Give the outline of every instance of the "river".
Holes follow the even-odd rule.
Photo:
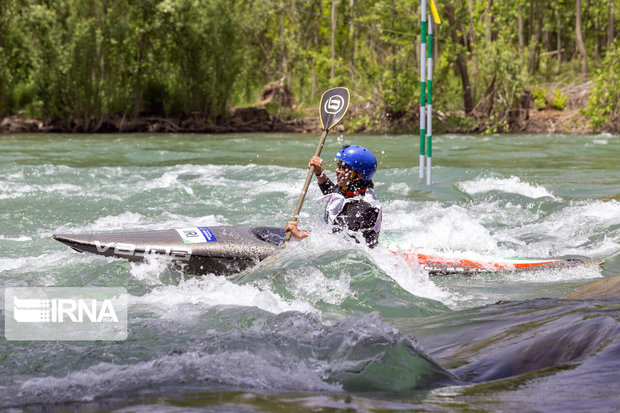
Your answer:
[[[284,225],[293,212],[318,136],[291,134],[163,135],[0,135],[0,277],[3,287],[123,287],[129,292],[128,337],[123,341],[14,341],[0,338],[0,409],[175,411],[331,411],[342,409],[365,411],[616,411],[620,406],[620,298],[562,298],[587,285],[620,274],[620,135],[441,135],[433,138],[433,185],[418,178],[418,137],[401,135],[341,135],[332,132],[322,153],[328,173],[333,178],[333,154],[344,144],[360,144],[374,151],[379,162],[374,188],[384,207],[381,241],[416,247],[509,257],[583,257],[606,260],[604,265],[540,271],[434,277],[382,247],[371,249],[321,229],[322,205],[315,203],[321,192],[312,184],[300,218],[300,227],[315,233],[269,262],[230,278],[182,274],[158,260],[136,263],[75,252],[50,238],[53,233],[135,231],[217,225]],[[0,324],[5,325],[4,293]]]

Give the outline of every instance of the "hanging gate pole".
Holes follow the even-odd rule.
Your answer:
[[[424,178],[425,158],[425,136],[426,134],[425,127],[426,115],[425,117],[426,93],[425,61],[426,49],[426,0],[421,0],[421,26],[420,49],[420,148],[419,171],[420,180]]]
[[[432,158],[432,81],[433,65],[432,60],[433,40],[432,27],[433,25],[429,14],[428,19],[428,41],[427,48],[428,52],[427,67],[427,117],[426,134],[427,138],[426,153],[426,161],[427,167],[426,184],[431,185],[432,180],[431,176]]]
[[[421,0],[421,30],[420,53],[420,160],[419,175],[420,179],[424,178],[425,173],[424,169],[426,163],[426,181],[427,185],[431,185],[432,181],[431,173],[432,161],[432,75],[433,63],[432,59],[433,39],[432,22],[430,14],[427,17],[427,0]],[[440,24],[441,22],[435,4],[433,0],[429,0],[431,12],[435,23]]]

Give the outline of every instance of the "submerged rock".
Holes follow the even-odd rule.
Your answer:
[[[592,283],[573,292],[565,296],[564,298],[569,299],[620,299],[620,275],[616,275]]]

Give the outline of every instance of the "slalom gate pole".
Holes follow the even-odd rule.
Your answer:
[[[432,56],[433,44],[432,21],[429,14],[428,19],[428,33],[427,48],[428,52],[427,67],[427,113],[426,132],[427,140],[426,149],[427,159],[426,157],[427,171],[426,177],[427,179],[426,184],[431,185],[432,180],[431,176],[432,158],[432,79],[433,67]]]
[[[425,155],[425,136],[426,134],[425,127],[426,115],[425,117],[426,93],[426,81],[425,70],[426,66],[425,62],[426,48],[426,26],[427,22],[426,9],[427,4],[425,0],[421,0],[421,26],[420,49],[420,146],[419,169],[419,175],[420,179],[424,179]]]

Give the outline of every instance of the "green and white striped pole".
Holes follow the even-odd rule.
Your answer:
[[[426,17],[426,7],[427,5],[426,0],[421,0],[421,20],[420,55],[420,144],[419,175],[420,179],[424,179],[425,157],[425,138],[426,132],[425,124],[426,118],[425,114],[426,96],[426,81],[425,70],[426,66],[425,62],[426,54],[426,34],[427,30],[426,25],[427,24]]]
[[[433,69],[432,54],[433,46],[432,21],[429,14],[428,19],[428,40],[427,48],[428,52],[427,67],[427,111],[426,134],[427,138],[426,151],[426,158],[427,172],[426,176],[427,180],[427,185],[431,185],[432,177],[431,179],[432,156],[432,75]]]

